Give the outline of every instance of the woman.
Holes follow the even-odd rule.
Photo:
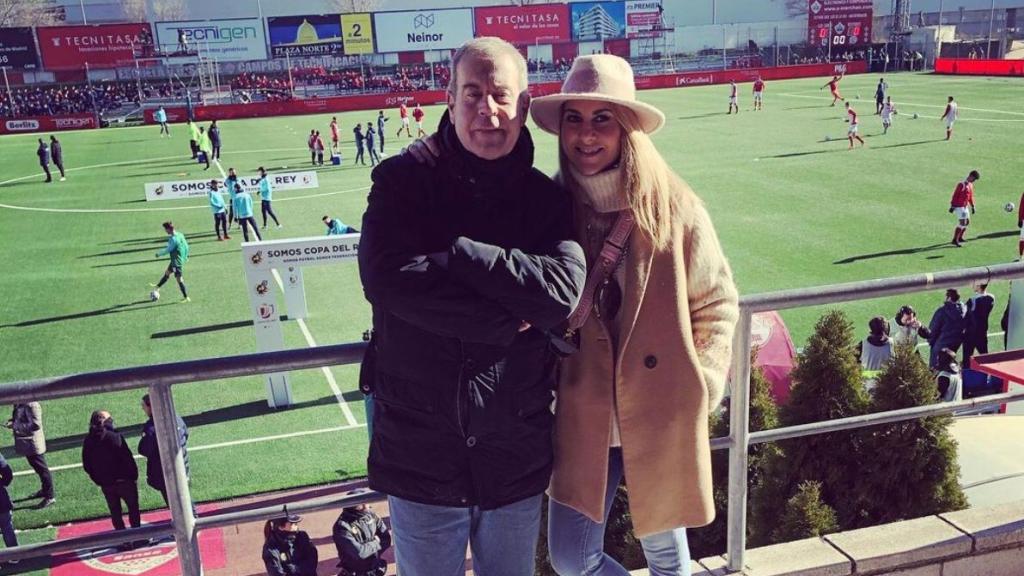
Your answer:
[[[648,136],[664,125],[663,113],[636,100],[632,69],[625,60],[611,55],[577,57],[559,94],[534,99],[530,113],[540,128],[560,137],[560,171],[556,178],[574,194],[576,235],[587,254],[589,274],[602,274],[599,253],[621,214],[635,221],[621,256],[594,296],[592,309],[574,312],[570,327],[584,319],[577,334],[580,351],[562,363],[556,414],[555,461],[550,491],[549,545],[553,567],[561,575],[628,575],[626,570],[603,552],[603,535],[612,498],[624,474],[629,493],[631,515],[652,575],[686,575],[690,569],[685,527],[707,525],[714,517],[707,413],[721,401],[738,310],[736,290],[708,214],[699,198],[668,166]]]
[[[279,518],[267,521],[264,527],[265,542],[263,547],[262,556],[268,576],[316,576],[318,560],[318,552],[305,531],[301,531],[298,526],[302,519],[299,515],[288,513],[286,506],[284,515]]]
[[[141,527],[141,521],[137,487],[138,471],[132,452],[120,432],[116,429],[112,416],[106,410],[97,410],[90,416],[89,431],[83,443],[82,454],[82,466],[90,478],[101,489],[109,509],[112,524],[116,530],[124,530],[122,500],[127,505],[130,525],[134,528]],[[132,544],[124,544],[121,549],[130,549]]]

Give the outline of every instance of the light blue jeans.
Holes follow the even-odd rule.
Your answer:
[[[530,576],[534,574],[536,546],[539,535],[542,496],[538,495],[492,510],[481,510],[477,507],[465,508],[425,505],[394,497],[388,498],[397,568],[401,576],[464,576],[467,543],[472,551],[472,571],[478,576]]]
[[[621,449],[612,447],[609,456],[608,482],[605,501],[605,521],[599,524],[571,508],[550,499],[549,512],[548,541],[552,566],[560,576],[628,576],[629,572],[604,552],[603,547],[608,514],[618,486],[623,476],[623,467]],[[690,576],[690,558],[685,528],[678,528],[673,530],[644,537],[641,542],[651,576]]]

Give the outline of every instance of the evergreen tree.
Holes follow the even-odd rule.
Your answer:
[[[836,511],[839,524],[844,529],[858,524],[865,515],[863,502],[857,490],[862,475],[861,464],[865,433],[860,431],[842,431],[798,438],[781,442],[781,453],[768,455],[763,464],[764,474],[762,483],[756,487],[751,505],[751,543],[756,546],[774,542],[774,528],[785,513],[788,501],[796,494],[801,482],[812,481],[820,482],[820,499]],[[828,311],[818,322],[791,375],[793,382],[788,404],[782,408],[780,416],[784,427],[861,415],[868,411],[869,400],[861,379],[861,369],[853,351],[854,340],[852,324],[842,311]]]
[[[949,415],[912,420],[872,427],[872,436],[867,445],[868,458],[864,462],[862,493],[867,512],[866,521],[872,525],[963,509],[968,504],[959,484],[959,466],[957,462],[957,446],[948,429],[953,420]],[[938,401],[938,392],[934,377],[912,345],[897,346],[893,356],[879,376],[873,394],[873,412],[889,411],[932,404]]]
[[[809,481],[800,484],[795,495],[787,501],[785,512],[771,535],[772,541],[783,542],[815,537],[838,531],[838,526],[835,511],[821,500],[821,483]]]

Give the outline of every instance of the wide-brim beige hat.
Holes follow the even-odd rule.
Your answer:
[[[559,134],[562,106],[566,101],[583,100],[607,102],[632,110],[638,118],[642,130],[648,134],[654,133],[664,125],[666,116],[657,108],[637,100],[633,70],[627,61],[617,56],[605,54],[576,57],[559,93],[533,99],[530,110],[534,122],[543,130],[555,135]]]

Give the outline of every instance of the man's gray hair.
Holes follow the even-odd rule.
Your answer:
[[[528,72],[526,60],[516,47],[501,38],[495,37],[478,37],[467,42],[458,48],[451,61],[451,74],[448,91],[454,94],[457,90],[458,82],[458,65],[464,57],[469,57],[492,61],[506,55],[512,59],[516,66],[523,92],[528,88]]]

